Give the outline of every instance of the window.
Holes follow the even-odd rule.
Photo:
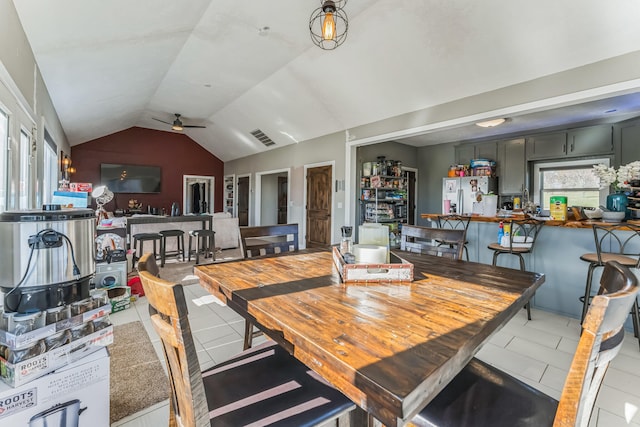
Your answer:
[[[50,204],[53,196],[53,192],[57,190],[58,178],[58,169],[57,148],[48,132],[45,129],[44,160],[43,189],[42,198],[42,204]]]
[[[7,113],[0,109],[0,211],[3,211],[7,209],[7,197],[8,175],[8,160],[9,136],[8,132],[9,128],[9,118]]]
[[[19,179],[18,188],[19,186],[18,197],[19,197],[18,204],[19,209],[29,209],[30,183],[30,165],[31,139],[26,130],[21,129],[20,134],[20,145],[19,150],[20,156]]]
[[[599,159],[577,160],[562,162],[536,163],[534,167],[534,175],[536,179],[534,183],[534,199],[543,209],[548,210],[550,206],[550,197],[555,196],[566,196],[568,206],[597,207],[604,204],[608,193],[608,188],[601,190],[599,179],[592,173],[593,165],[601,163],[609,165],[609,158]]]

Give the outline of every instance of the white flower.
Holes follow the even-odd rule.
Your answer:
[[[617,173],[615,168],[607,166],[603,164],[597,164],[593,166],[593,171],[595,175],[599,178],[601,188],[607,187],[616,182],[617,178]]]
[[[601,188],[604,188],[613,185],[615,189],[631,187],[629,183],[632,179],[638,179],[640,176],[640,161],[635,161],[625,165],[620,166],[618,170],[612,167],[609,167],[603,164],[598,164],[593,166],[593,171],[600,181]]]

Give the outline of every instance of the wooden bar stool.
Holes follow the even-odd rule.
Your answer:
[[[195,251],[195,263],[199,265],[199,256],[202,248],[202,250],[206,259],[210,255],[215,262],[215,231],[206,229],[200,229],[198,230],[193,230],[189,231],[188,250],[188,261],[191,261],[191,254]],[[192,251],[192,240],[195,236],[196,242],[195,250]]]
[[[162,236],[158,233],[138,233],[133,235],[133,247],[135,251],[135,258],[133,261],[134,266],[136,262],[141,257],[144,252],[144,242],[149,241],[153,241],[153,250],[154,258],[157,258],[158,254],[156,241],[160,244],[160,248],[162,248]]]
[[[161,243],[161,267],[165,267],[164,266],[167,254],[171,256],[177,255],[181,255],[183,262],[185,259],[184,252],[185,248],[184,241],[184,230],[173,229],[171,230],[164,230],[159,232],[162,238]],[[174,251],[166,251],[168,237],[176,237],[177,249]]]

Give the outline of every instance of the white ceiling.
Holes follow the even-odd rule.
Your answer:
[[[225,162],[230,160],[474,96],[637,51],[640,39],[640,2],[636,0],[535,0],[482,0],[352,0],[348,2],[349,32],[346,42],[334,51],[324,51],[311,44],[307,21],[320,0],[191,0],[187,2],[163,0],[13,0],[69,142],[75,145],[135,126],[169,131],[169,127],[152,118],[173,121],[173,113],[182,113],[185,124],[206,125],[207,129],[187,129],[186,134]],[[495,135],[606,118],[611,120],[640,114],[640,96],[629,96],[532,114],[514,114],[506,126],[491,130]],[[430,133],[404,141],[416,146],[492,135],[470,125],[430,129]],[[277,143],[268,149],[249,134],[259,128]],[[259,28],[270,27],[268,35],[259,35]],[[610,108],[618,111],[604,115]]]

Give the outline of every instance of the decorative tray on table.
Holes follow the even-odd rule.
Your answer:
[[[344,259],[338,248],[333,246],[333,260],[340,275],[343,283],[377,283],[400,282],[408,282],[413,281],[413,264],[409,263],[390,252],[390,263],[386,264],[347,264]]]

